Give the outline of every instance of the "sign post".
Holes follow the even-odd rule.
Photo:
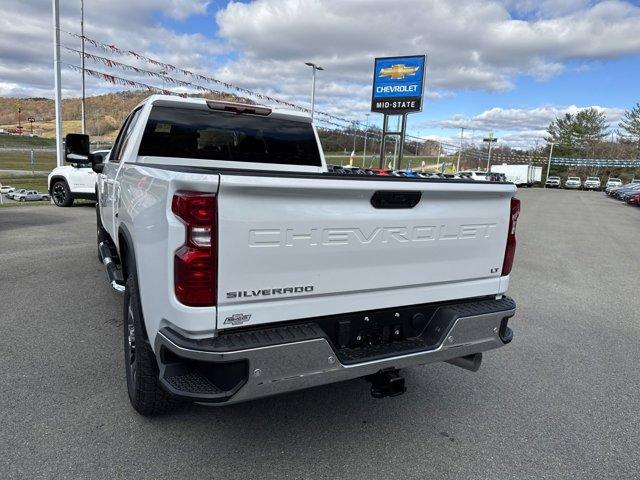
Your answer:
[[[405,140],[407,117],[409,113],[422,111],[422,103],[425,74],[426,55],[415,55],[413,56],[381,57],[375,59],[374,66],[372,98],[371,107],[372,112],[384,113],[380,155],[380,168],[384,168],[386,137],[390,135],[400,136],[400,143],[396,168],[401,164]],[[399,131],[389,131],[389,119],[390,115],[401,115],[401,127]]]

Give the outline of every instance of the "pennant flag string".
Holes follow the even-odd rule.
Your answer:
[[[137,73],[164,80],[169,83],[195,89],[200,91],[213,93],[220,96],[230,95],[229,94],[218,90],[214,90],[194,83],[176,79],[162,74],[119,62],[103,57],[85,52],[84,57],[97,63],[100,63],[110,67],[116,67],[128,71],[132,71]],[[78,50],[64,46],[61,47],[71,52],[76,53],[82,56],[82,52]]]
[[[134,51],[122,49],[112,44],[106,44],[92,38],[60,29],[61,32],[73,37],[84,40],[91,45],[106,52],[122,55],[128,55],[163,69],[180,73],[185,76],[190,76],[202,81],[223,86],[229,90],[271,102],[304,112],[310,113],[310,109],[293,103],[260,93],[222,81],[212,77],[203,75],[156,60]],[[361,122],[347,119],[342,117],[318,110],[315,113],[334,120],[351,124],[355,124],[364,129],[369,127]]]

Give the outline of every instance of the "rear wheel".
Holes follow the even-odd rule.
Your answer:
[[[55,204],[60,207],[67,207],[71,206],[74,200],[69,189],[67,182],[63,180],[57,180],[53,185],[51,193]]]
[[[162,387],[159,380],[159,371],[156,359],[144,330],[144,325],[135,275],[131,273],[127,280],[124,298],[124,354],[127,388],[130,401],[134,409],[143,416],[153,416],[172,411],[180,402],[169,395]]]

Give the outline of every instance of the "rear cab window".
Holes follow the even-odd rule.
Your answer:
[[[322,159],[317,140],[311,123],[270,116],[221,112],[205,108],[191,108],[155,105],[151,109],[138,151],[139,156],[197,160],[196,164],[233,168],[243,168],[249,164],[261,164],[266,169],[272,165],[285,166],[322,167]]]

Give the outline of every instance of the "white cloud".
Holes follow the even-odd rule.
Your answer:
[[[402,8],[391,9],[388,2],[373,0],[256,0],[249,2],[233,1],[220,9],[212,20],[211,31],[218,29],[218,40],[199,33],[180,33],[159,24],[158,14],[181,22],[206,13],[209,0],[94,0],[86,3],[86,31],[89,36],[152,56],[167,62],[301,104],[309,102],[310,70],[303,62],[311,60],[323,66],[317,86],[318,107],[332,113],[360,118],[369,108],[373,57],[378,56],[423,52],[428,54],[426,97],[434,100],[445,99],[462,90],[503,91],[514,88],[517,78],[525,75],[544,82],[568,69],[578,72],[587,70],[591,62],[640,53],[640,7],[626,1],[555,0],[403,0]],[[0,7],[0,94],[52,96],[51,19],[50,0],[2,0]],[[521,136],[542,132],[558,112],[577,107],[543,107],[532,109],[493,108],[471,118],[452,117],[437,126],[451,126],[467,122],[481,129],[504,129]],[[78,32],[79,6],[76,0],[62,0],[62,29]],[[79,95],[80,78],[76,72],[64,71],[65,95]],[[120,89],[94,80],[89,82],[89,94]],[[161,82],[123,72],[119,75],[157,85]],[[62,34],[63,43],[77,48],[79,41]],[[64,62],[78,63],[78,57],[64,53]],[[135,58],[120,58],[125,63],[137,64]],[[617,109],[607,109],[607,114],[615,117]],[[109,70],[93,64],[95,70]]]
[[[93,0],[85,3],[85,32],[87,36],[146,54],[180,66],[189,66],[199,71],[211,71],[216,54],[226,51],[222,44],[200,34],[181,34],[158,25],[155,15],[159,12],[175,20],[183,20],[193,14],[205,13],[208,2],[204,0],[145,0],[128,1],[120,0]],[[0,6],[0,82],[2,86],[1,94],[25,96],[53,96],[52,25],[51,2],[47,0],[34,0],[27,2],[15,0],[3,0]],[[62,0],[61,5],[61,44],[78,49],[81,41],[65,34],[64,31],[79,33],[79,2]],[[77,72],[63,70],[63,86],[65,95],[79,96],[80,77]],[[88,84],[90,94],[123,88],[92,80]],[[64,63],[79,64],[79,55],[66,52],[63,48],[61,57]],[[112,55],[92,49],[94,53],[141,66],[133,57],[116,58]],[[149,83],[149,79],[126,72],[112,72],[113,74]],[[106,67],[88,62],[86,67],[105,72]]]
[[[449,119],[436,123],[443,128],[457,128],[464,127],[469,129],[515,131],[524,132],[528,131],[535,132],[544,132],[550,123],[556,118],[568,113],[574,114],[585,108],[594,108],[605,113],[609,124],[616,125],[624,113],[623,109],[598,106],[582,106],[571,105],[569,106],[544,106],[533,108],[504,108],[496,107],[482,112],[472,117],[468,118],[461,115],[456,115]]]
[[[596,105],[590,106],[555,106],[549,105],[532,108],[501,108],[497,107],[489,109],[471,117],[467,117],[460,115],[455,115],[448,119],[441,121],[425,122],[419,127],[424,127],[451,129],[459,129],[463,126],[467,131],[464,136],[469,142],[470,136],[470,131],[475,131],[475,138],[477,142],[486,132],[496,132],[502,141],[514,146],[527,146],[532,145],[537,141],[541,141],[545,137],[547,128],[552,121],[566,113],[575,114],[584,108],[594,108],[604,113],[610,126],[615,128],[624,114],[624,110],[619,108],[604,107]]]
[[[322,74],[325,81],[366,85],[370,83],[372,57],[381,55],[412,52],[428,54],[428,84],[431,91],[469,89],[499,91],[513,88],[513,79],[520,74],[544,80],[565,71],[567,61],[610,58],[640,51],[640,8],[621,1],[608,1],[593,5],[586,1],[552,2],[508,2],[469,0],[403,0],[402,9],[390,10],[388,3],[369,0],[338,2],[327,0],[257,0],[249,3],[232,2],[216,15],[221,35],[242,53],[239,59],[229,64],[222,70],[228,79],[242,82],[249,71],[255,85],[281,86],[284,91],[290,91],[307,78],[302,62],[312,60],[327,68]],[[535,15],[531,20],[514,18],[509,8]]]
[[[512,0],[403,0],[402,9],[390,9],[388,3],[375,0],[352,0],[346,3],[327,0],[255,0],[251,2],[231,2],[216,13],[220,43],[200,34],[180,34],[158,25],[157,14],[180,20],[207,12],[208,0],[94,0],[86,7],[86,30],[88,35],[135,50],[154,53],[170,63],[201,71],[212,70],[224,79],[265,91],[278,92],[300,102],[308,100],[308,70],[302,63],[312,59],[326,68],[318,85],[318,97],[321,103],[330,99],[339,104],[354,96],[364,105],[370,93],[371,64],[374,56],[412,52],[428,54],[427,95],[431,98],[442,98],[462,89],[500,91],[512,89],[516,76],[525,75],[544,80],[564,72],[569,61],[585,62],[640,52],[640,7],[618,0],[595,3],[585,0],[550,1]],[[38,89],[51,84],[51,33],[50,2],[46,0],[4,0],[0,8],[0,66],[4,67],[0,80]],[[79,9],[74,0],[62,0],[62,29],[78,31]],[[214,63],[216,55],[224,52],[222,41],[235,50],[233,60]],[[72,43],[64,34],[63,41]]]

